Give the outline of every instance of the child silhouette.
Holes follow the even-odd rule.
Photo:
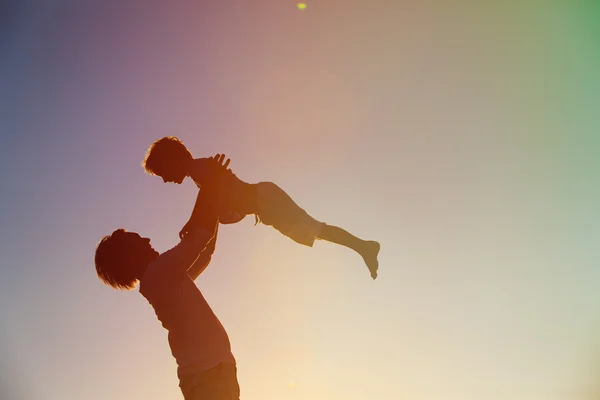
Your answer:
[[[203,184],[210,184],[220,176],[223,190],[220,219],[220,223],[235,223],[240,221],[247,215],[254,214],[257,222],[271,226],[298,243],[312,247],[316,238],[344,246],[353,250],[361,256],[368,268],[372,278],[376,279],[378,271],[378,255],[381,245],[375,241],[361,239],[341,228],[318,221],[297,205],[283,189],[271,182],[248,183],[241,180],[228,168],[229,160],[223,165],[224,155],[218,155],[208,158],[194,158],[182,141],[170,135],[155,141],[148,149],[142,164],[148,174],[162,177],[165,183],[171,182],[181,184],[186,177],[190,177],[200,189]],[[184,236],[192,229],[189,221],[180,232],[180,237]],[[195,206],[190,221],[194,221],[194,215],[201,211]]]

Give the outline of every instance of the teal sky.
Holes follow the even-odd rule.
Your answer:
[[[407,4],[388,1],[308,1],[304,11],[288,0],[202,2],[195,6],[175,1],[166,6],[141,6],[125,1],[116,6],[94,1],[31,1],[7,2],[0,23],[0,174],[2,180],[0,292],[0,398],[19,400],[181,399],[166,335],[146,301],[136,292],[116,292],[99,283],[93,267],[93,252],[100,238],[120,226],[149,237],[160,252],[172,247],[193,206],[196,191],[190,181],[176,187],[144,174],[140,164],[149,143],[164,135],[178,135],[198,158],[225,151],[237,176],[250,182],[275,181],[315,217],[382,243],[379,280],[372,282],[361,260],[349,251],[323,242],[306,249],[264,226],[254,227],[250,217],[238,225],[223,227],[211,267],[196,282],[230,334],[244,400],[362,400],[368,398],[426,400],[594,400],[600,390],[600,213],[600,74],[600,11],[592,2],[504,5]]]

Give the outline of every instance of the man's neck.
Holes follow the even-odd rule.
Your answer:
[[[150,258],[148,262],[136,272],[135,277],[138,281],[141,280],[150,264],[154,261],[159,257],[159,254],[156,255]]]

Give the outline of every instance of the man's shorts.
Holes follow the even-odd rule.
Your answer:
[[[258,211],[257,216],[263,224],[271,226],[298,243],[312,247],[324,223],[318,221],[312,217],[303,209],[297,205],[285,191],[275,184],[271,182],[261,182],[257,184],[257,200],[259,212]]]
[[[221,363],[215,367],[197,374],[180,377],[180,386],[185,400],[240,400],[240,390],[237,378],[237,369],[234,363]]]

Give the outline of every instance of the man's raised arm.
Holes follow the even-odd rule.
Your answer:
[[[221,199],[220,180],[216,179],[213,184],[207,185],[202,189],[202,195],[199,193],[196,205],[199,211],[189,223],[189,233],[186,234],[178,245],[159,256],[157,260],[162,267],[158,267],[167,274],[175,277],[178,279],[184,276],[194,266],[202,252],[208,247],[206,255],[211,256],[214,249],[214,240],[211,245],[211,239],[216,240],[216,235],[219,217]],[[207,266],[210,259],[203,258],[197,267],[201,272]]]
[[[195,175],[198,169],[202,171],[201,175],[207,175],[202,181],[205,188],[214,191],[214,187],[219,187],[220,179],[222,175],[227,168],[231,160],[229,159],[225,160],[225,154],[217,154],[211,158],[195,159],[189,173],[191,178],[198,184],[197,178]],[[206,205],[202,203],[203,197],[201,192],[202,188],[199,192],[190,218],[179,233],[180,240],[181,239],[190,232],[194,225],[196,220],[201,217],[200,215],[204,212],[203,207]],[[204,163],[202,169],[197,166],[200,163]],[[237,222],[243,218],[241,216]],[[214,194],[208,194],[213,196]]]
[[[188,275],[194,280],[204,271],[210,262],[215,249],[218,234],[218,230],[222,191],[219,176],[209,185],[205,185],[205,187],[199,191],[193,213],[192,217],[186,226],[193,230],[202,229],[212,232],[212,236],[200,254],[187,271]],[[189,235],[185,233],[183,240]]]
[[[215,247],[218,234],[218,224],[217,226],[214,235],[210,240],[204,249],[196,260],[187,271],[188,274],[192,280],[196,280],[201,273],[207,268],[212,258],[212,256],[215,250]]]
[[[203,258],[202,253],[209,245],[215,234],[218,221],[218,217],[215,212],[214,216],[205,215],[177,245],[159,256],[155,263],[158,263],[157,267],[165,274],[173,277],[177,280],[183,278],[190,268],[192,268],[198,260],[207,264],[210,260],[199,260],[199,258]],[[209,250],[206,255],[213,254]]]

